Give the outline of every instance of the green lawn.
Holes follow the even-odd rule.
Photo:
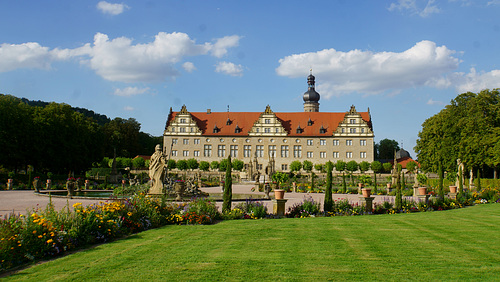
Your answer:
[[[346,217],[264,220],[242,220],[226,221],[212,226],[170,226],[137,234],[126,239],[103,245],[29,268],[6,278],[16,280],[122,280],[291,280],[379,280],[390,281],[409,280],[428,281],[457,280],[500,280],[500,204],[489,204],[454,210],[424,213]]]

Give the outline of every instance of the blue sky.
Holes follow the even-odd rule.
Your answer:
[[[440,110],[459,93],[500,87],[500,0],[482,0],[299,1],[26,1],[0,1],[0,93],[36,100],[53,101],[90,109],[110,117],[135,118],[142,124],[142,130],[156,136],[161,135],[170,106],[177,112],[184,103],[189,111],[226,111],[228,104],[231,111],[263,112],[268,103],[275,112],[303,111],[302,95],[307,89],[307,77],[311,68],[316,78],[316,89],[321,94],[320,111],[345,112],[354,104],[359,111],[371,110],[376,141],[387,138],[396,140],[412,153],[422,123]]]

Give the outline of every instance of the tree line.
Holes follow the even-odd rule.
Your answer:
[[[459,95],[437,114],[429,118],[423,123],[422,128],[418,135],[417,145],[415,148],[422,170],[438,173],[441,184],[445,172],[457,172],[457,158],[465,165],[464,176],[472,171],[475,177],[479,178],[485,174],[497,176],[497,172],[500,167],[500,96],[499,89],[485,90],[478,93],[467,92]]]
[[[138,155],[150,155],[156,144],[161,143],[161,137],[155,137],[140,131],[140,123],[133,118],[125,119],[118,117],[112,120],[103,115],[97,114],[87,109],[75,108],[63,103],[32,101],[22,99],[9,95],[0,95],[0,166],[10,170],[26,170],[29,166],[40,172],[66,173],[71,172],[80,173],[91,167],[94,162],[99,162],[105,156],[113,156],[116,151],[116,156],[131,157]]]

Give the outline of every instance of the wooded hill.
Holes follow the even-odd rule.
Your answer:
[[[26,169],[29,164],[37,171],[50,171],[56,173],[67,173],[68,171],[81,172],[91,167],[92,163],[101,161],[105,156],[112,157],[116,149],[116,156],[133,157],[137,155],[149,155],[153,153],[156,144],[161,144],[162,139],[140,131],[140,123],[133,118],[125,119],[119,117],[112,119],[87,109],[75,108],[63,103],[32,101],[10,95],[0,94],[0,165],[11,170]]]

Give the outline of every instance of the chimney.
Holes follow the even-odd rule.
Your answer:
[[[207,114],[211,114],[211,109],[207,109]]]

